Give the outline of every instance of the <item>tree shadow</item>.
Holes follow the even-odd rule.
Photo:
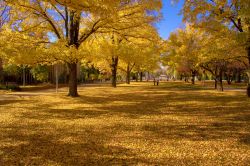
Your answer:
[[[160,87],[119,87],[123,91],[114,93],[115,90],[108,93],[101,88],[95,97],[90,94],[82,93],[80,97],[72,99],[71,98],[58,96],[63,99],[63,103],[59,101],[41,101],[34,98],[29,105],[21,105],[18,109],[27,110],[18,112],[15,116],[15,122],[0,125],[0,163],[4,165],[106,165],[165,165],[171,163],[171,165],[177,165],[180,163],[187,164],[198,160],[205,161],[205,159],[193,159],[188,157],[184,158],[178,158],[178,156],[157,158],[141,157],[155,152],[150,152],[150,148],[154,147],[154,141],[158,143],[165,142],[186,141],[198,143],[213,141],[227,142],[227,140],[236,140],[237,145],[240,149],[244,146],[249,147],[250,134],[249,121],[250,120],[249,111],[250,102],[242,95],[235,97],[225,95],[220,93],[212,95],[212,92],[208,91],[201,93],[197,90],[183,89],[179,89],[174,86],[167,89],[168,85]],[[143,149],[146,145],[148,152],[141,150],[139,154],[127,141],[128,140],[135,144],[139,142],[143,144],[135,145],[137,149]],[[74,107],[65,108],[71,103]],[[161,146],[158,150],[160,150],[168,147]],[[8,109],[8,106],[3,107]]]
[[[64,166],[73,165],[132,165],[140,163],[145,164],[153,164],[152,162],[144,158],[140,158],[128,148],[115,145],[110,145],[106,143],[112,138],[111,134],[101,130],[94,130],[90,128],[86,129],[78,129],[78,133],[68,130],[50,131],[50,128],[44,125],[34,127],[32,126],[27,127],[21,126],[18,127],[8,126],[8,132],[4,131],[2,142],[3,145],[7,139],[8,143],[3,146],[0,146],[0,163],[4,165],[66,165]],[[154,162],[154,164],[162,164],[159,162]],[[2,127],[1,130],[5,130]]]
[[[18,103],[22,103],[26,101],[24,100],[16,100],[12,99],[14,100],[0,100],[0,106],[3,105],[13,104]]]

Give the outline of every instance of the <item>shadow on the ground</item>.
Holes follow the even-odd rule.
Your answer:
[[[226,141],[229,139],[236,139],[240,146],[250,146],[250,129],[249,125],[250,119],[249,100],[244,95],[240,94],[237,97],[220,93],[214,94],[206,89],[202,93],[199,91],[202,87],[192,88],[177,84],[178,85],[166,85],[157,87],[151,86],[138,88],[132,87],[120,87],[128,90],[118,93],[100,91],[97,96],[93,96],[82,93],[79,98],[71,99],[67,97],[62,97],[66,102],[62,103],[55,101],[45,102],[30,101],[32,106],[23,104],[20,108],[30,110],[20,112],[15,115],[16,119],[15,123],[3,124],[0,125],[0,142],[2,142],[0,148],[0,163],[5,163],[5,165],[40,165],[44,164],[75,165],[126,165],[141,164],[164,165],[172,162],[176,164],[182,160],[182,163],[188,163],[193,160],[188,158],[182,159],[179,158],[151,159],[137,153],[131,148],[117,145],[111,145],[110,142],[115,140],[116,142],[123,141],[116,138],[115,135],[120,135],[128,139],[132,139],[143,142],[147,142],[147,139],[160,141],[164,140],[175,141],[182,140],[202,142],[209,141]],[[57,108],[53,106],[61,105],[76,104],[75,108]],[[130,137],[122,135],[125,133],[132,133],[135,132],[142,132],[143,134]],[[21,101],[7,101],[2,104],[8,109],[8,104],[13,104]]]
[[[25,102],[25,100],[15,100],[11,99],[13,100],[0,100],[0,108],[1,106],[1,105],[5,105],[12,104]]]
[[[72,165],[114,165],[112,164],[118,165],[144,163],[151,163],[147,159],[137,158],[135,154],[128,149],[123,147],[108,145],[105,144],[106,140],[113,135],[109,135],[103,131],[96,131],[84,129],[80,130],[77,134],[70,130],[64,131],[54,131],[51,133],[48,131],[46,131],[42,128],[36,128],[44,132],[33,134],[26,134],[22,132],[26,130],[31,131],[35,131],[33,127],[29,128],[21,127],[21,128],[12,129],[5,133],[6,139],[12,139],[15,143],[10,146],[6,145],[6,147],[1,149],[0,159],[0,163],[6,165],[42,165],[46,164],[51,165],[61,165],[65,166]],[[3,154],[7,157],[2,156]]]

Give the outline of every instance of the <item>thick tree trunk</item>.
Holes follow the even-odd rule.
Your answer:
[[[129,84],[130,84],[130,65],[128,63],[127,67],[126,76],[126,83]]]
[[[73,10],[69,10],[69,14],[67,8],[65,8],[66,12],[66,16],[68,16],[69,17],[65,18],[66,31],[66,36],[68,40],[68,46],[74,46],[77,50],[79,47],[81,42],[79,40],[80,18],[81,20],[80,14],[81,16],[81,12]],[[76,97],[79,96],[77,90],[77,61],[74,60],[69,63],[67,63],[69,71],[69,91],[68,96],[72,97]]]
[[[112,58],[111,70],[112,74],[112,87],[116,87],[117,85],[117,70],[118,62],[118,58],[119,57],[115,56],[113,57]]]
[[[78,95],[77,88],[77,63],[68,63],[69,73],[69,91],[68,96],[75,97],[79,96]]]
[[[140,82],[142,82],[143,72],[140,72]]]
[[[248,82],[247,89],[247,96],[250,97],[250,84]]]

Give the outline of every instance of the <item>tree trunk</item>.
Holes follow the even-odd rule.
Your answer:
[[[215,79],[215,89],[217,89],[217,85],[218,81],[217,80],[217,76]]]
[[[77,63],[68,63],[69,73],[69,91],[68,96],[75,97],[79,96],[78,95],[77,88]]]
[[[126,79],[126,83],[129,84],[130,84],[130,65],[128,63],[127,67],[127,71],[125,72],[127,72]]]
[[[180,79],[182,82],[183,78],[183,75],[181,73],[180,75]]]
[[[247,48],[248,57],[249,65],[249,70],[248,68],[249,71],[247,72],[248,76],[248,81],[247,92],[247,96],[250,97],[250,47],[249,45]],[[250,45],[250,40],[249,38],[248,44]],[[250,31],[250,26],[249,29]]]
[[[49,70],[48,77],[48,82],[52,84],[53,84],[54,80],[53,82],[53,71],[54,69],[52,64],[50,67],[49,65],[49,69],[47,70]]]
[[[196,72],[195,71],[191,71],[192,77],[192,81],[191,79],[193,85],[194,83],[195,85],[195,78]]]
[[[3,62],[1,58],[0,59],[0,84],[4,82],[4,78],[3,69]]]
[[[139,75],[138,71],[135,76],[136,82],[138,82],[138,73]]]
[[[114,89],[117,85],[117,70],[118,62],[118,58],[119,57],[116,56],[112,57],[111,71],[112,73],[112,87],[114,87]]]
[[[247,96],[250,97],[250,84],[248,82],[247,89]]]
[[[248,79],[247,90],[247,96],[250,97],[250,70],[248,71],[247,72]]]
[[[22,74],[23,82],[23,86],[27,85],[26,84],[26,77],[25,66],[23,66],[23,74],[22,72],[23,76]]]
[[[236,81],[237,83],[241,83],[241,70],[239,69],[237,69],[236,76]]]
[[[224,71],[220,70],[219,77],[219,79],[221,91],[224,91],[223,86],[223,72]]]
[[[248,48],[247,48],[247,53],[248,53],[248,61],[250,66],[250,46],[248,46]],[[249,41],[249,44],[250,44],[250,41]],[[249,39],[250,40],[250,39]]]
[[[202,74],[203,80],[203,86],[205,86],[206,77],[206,73],[204,69]]]
[[[230,77],[228,77],[227,80],[228,85],[231,85],[232,82]]]
[[[142,82],[143,72],[140,72],[140,82]]]
[[[232,76],[229,72],[227,75],[227,81],[228,85],[231,85],[232,81]]]
[[[217,89],[218,80],[217,75],[218,71],[217,70],[218,67],[216,66],[214,75],[215,79],[215,89]]]
[[[186,83],[187,81],[187,79],[185,75],[184,80]]]

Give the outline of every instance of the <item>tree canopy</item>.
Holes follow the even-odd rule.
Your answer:
[[[160,18],[161,1],[156,0],[144,1],[146,0],[128,1],[113,0],[111,1],[83,1],[37,0],[33,1],[27,0],[20,0],[16,1],[4,0],[12,8],[10,25],[2,35],[10,39],[7,44],[9,46],[5,48],[5,56],[10,56],[5,59],[11,60],[17,63],[53,63],[58,62],[66,63],[69,69],[70,78],[69,96],[77,96],[77,81],[76,74],[77,63],[89,56],[93,41],[103,36],[110,36],[115,35],[124,40],[135,40],[138,38],[147,38],[147,31],[152,29],[152,24]],[[16,35],[11,35],[12,31]],[[138,33],[140,29],[140,35]]]

